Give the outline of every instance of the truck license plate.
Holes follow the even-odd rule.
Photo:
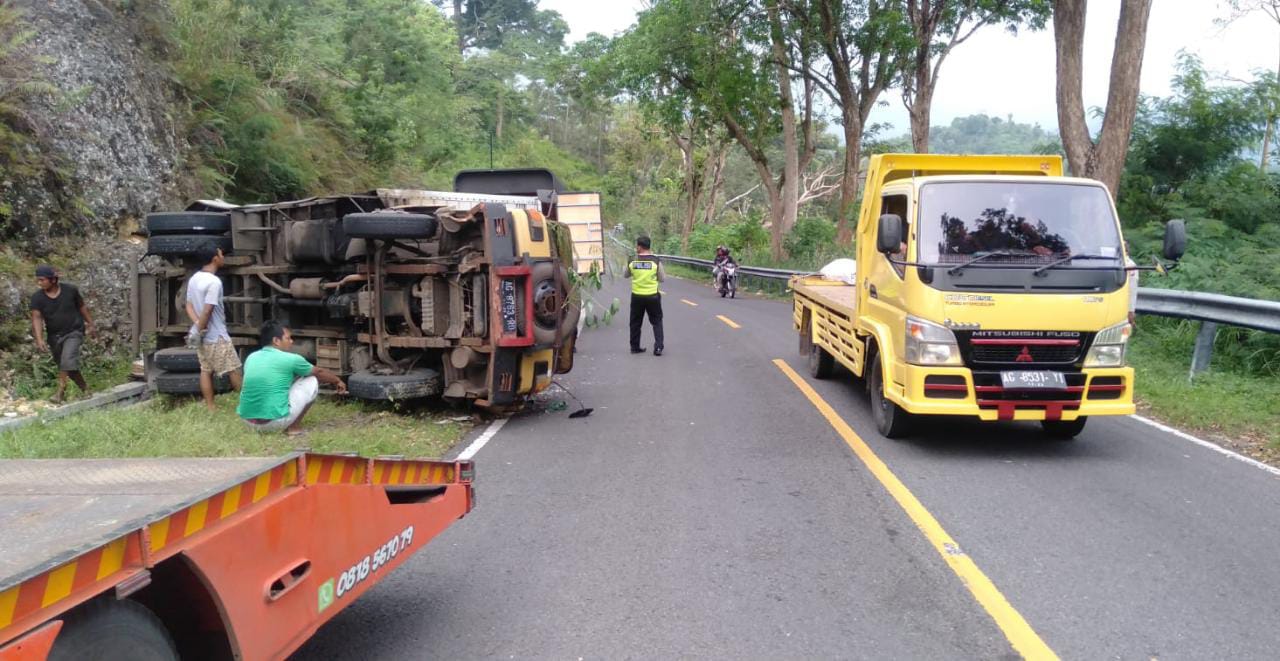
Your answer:
[[[516,292],[516,284],[511,280],[502,280],[500,284],[500,301],[502,318],[503,332],[508,334],[512,334],[518,331]]]
[[[1001,373],[1002,384],[1005,389],[1034,389],[1065,390],[1067,386],[1063,373],[1050,371],[1006,371]]]

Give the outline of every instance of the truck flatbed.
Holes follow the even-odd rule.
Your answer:
[[[293,459],[294,456],[263,458],[181,459],[92,459],[0,460],[0,592],[154,521],[158,520]]]
[[[283,659],[299,647],[313,632],[473,507],[472,463],[299,452],[285,456],[260,458],[42,460],[0,460],[0,661],[29,661],[53,655],[62,658],[187,658]],[[138,635],[150,641],[154,656],[137,653]]]
[[[851,316],[855,315],[857,290],[856,286],[837,281],[828,280],[816,275],[798,277],[792,284],[793,290],[798,294],[810,297],[827,306],[837,311]]]

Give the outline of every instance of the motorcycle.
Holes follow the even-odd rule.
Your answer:
[[[727,263],[716,267],[715,272],[717,287],[718,292],[722,298],[726,296],[732,298],[736,298],[737,283],[738,279],[737,269],[737,265],[732,263]]]

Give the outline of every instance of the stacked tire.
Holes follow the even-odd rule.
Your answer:
[[[146,225],[148,236],[148,254],[169,258],[193,256],[203,242],[209,241],[229,255],[232,248],[230,213],[224,212],[183,211],[179,212],[166,212],[147,214]]]
[[[156,351],[152,358],[153,363],[161,370],[155,378],[155,389],[162,394],[183,395],[200,394],[200,366],[196,350],[184,348],[170,348]],[[214,389],[218,394],[230,391],[230,379],[225,376],[214,378]]]

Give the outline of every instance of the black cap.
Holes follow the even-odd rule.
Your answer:
[[[36,267],[35,274],[37,278],[53,278],[57,277],[55,269],[51,266],[46,264],[47,265],[39,265]]]

